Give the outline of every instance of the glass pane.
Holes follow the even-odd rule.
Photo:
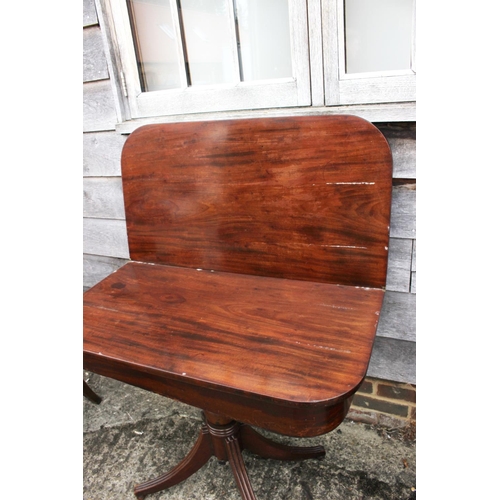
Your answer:
[[[237,74],[237,62],[234,56],[235,44],[233,21],[229,14],[228,0],[181,0],[182,18],[191,85],[196,85],[229,83],[234,81]]]
[[[345,36],[346,58],[346,73],[352,73],[410,69],[411,60],[412,32],[413,0],[345,0]]]
[[[277,78],[288,77],[292,76],[288,4],[288,0],[235,0],[239,34],[242,80],[246,81]]]
[[[180,52],[178,45],[181,41],[177,38],[169,0],[129,0],[139,69],[142,81],[143,90],[149,91],[179,88],[181,84],[179,57]]]

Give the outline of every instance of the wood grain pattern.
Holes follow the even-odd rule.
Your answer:
[[[316,283],[158,266],[131,262],[125,265],[85,295],[86,318],[93,327],[85,335],[86,349],[111,357],[133,359],[135,364],[140,364],[207,385],[223,386],[230,392],[253,392],[259,396],[294,402],[313,402],[330,401],[343,395],[357,385],[365,373],[376,325],[382,304],[383,291]],[[197,360],[186,362],[186,352]],[[230,374],[236,374],[238,378],[231,380]]]
[[[130,252],[132,260],[294,279],[301,279],[361,286],[384,287],[386,277],[389,229],[392,163],[391,152],[383,135],[370,123],[352,116],[321,116],[152,125],[141,127],[128,138],[122,153],[122,170]]]
[[[154,125],[139,128],[127,139],[122,156],[123,184],[130,254],[133,259],[84,294],[84,368],[182,401],[217,415],[224,415],[244,423],[295,436],[312,436],[333,430],[345,417],[352,397],[366,374],[383,300],[387,266],[392,165],[390,151],[382,133],[363,119],[346,116],[323,116]]]
[[[84,294],[84,358],[85,368],[244,422],[291,435],[316,435],[336,427],[346,414],[351,397],[366,374],[382,304],[387,267],[392,161],[387,142],[375,127],[362,119],[348,116],[322,116],[153,125],[137,129],[126,141],[122,156],[123,184],[130,256],[135,262],[128,263]]]
[[[324,449],[277,446],[241,424],[252,425],[292,436],[316,436],[330,431],[341,423],[368,369],[385,292],[388,254],[392,180],[392,157],[384,136],[373,125],[353,116],[305,117],[152,125],[137,129],[125,143],[122,156],[123,188],[130,255],[132,260],[87,291],[84,296],[84,368],[201,408],[207,418],[195,447],[175,469],[134,488],[138,499],[171,486],[197,471],[213,453],[219,460],[228,460],[243,500],[256,500],[241,452],[246,448],[265,456],[284,459],[297,459],[323,456]]]

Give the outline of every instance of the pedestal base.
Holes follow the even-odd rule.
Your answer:
[[[143,500],[145,496],[168,488],[183,481],[196,472],[214,455],[220,461],[229,461],[238,487],[243,500],[256,500],[243,460],[242,451],[246,449],[264,458],[270,458],[280,460],[299,460],[324,457],[325,451],[322,446],[306,447],[295,447],[276,443],[266,438],[247,425],[213,414],[205,411],[204,420],[198,438],[194,446],[188,454],[175,468],[159,477],[136,486],[134,492],[139,500]]]

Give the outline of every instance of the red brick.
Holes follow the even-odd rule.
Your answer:
[[[409,389],[396,386],[379,383],[377,389],[377,395],[391,399],[395,399],[413,403],[416,403],[416,391]]]
[[[360,387],[357,392],[359,392],[368,394],[372,394],[373,392],[373,384],[371,381],[365,380]]]
[[[408,407],[406,406],[386,401],[379,400],[372,398],[356,394],[353,399],[353,405],[357,406],[364,409],[379,411],[381,412],[399,416],[407,418],[408,414]]]

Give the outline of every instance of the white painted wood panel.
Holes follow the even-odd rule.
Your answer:
[[[156,92],[143,92],[136,99],[137,112],[136,117],[146,116],[151,117],[166,115],[182,115],[196,111],[196,113],[215,112],[245,109],[256,109],[282,107],[291,107],[299,105],[296,81],[291,80],[285,81],[267,82],[259,84],[253,83],[241,83],[237,85],[225,85],[201,87],[191,87],[184,89]]]
[[[310,57],[308,25],[306,21],[308,18],[308,11],[307,0],[288,0],[290,19],[291,49],[293,72],[296,83],[296,97],[297,105],[303,106],[307,106],[311,105]],[[265,106],[257,105],[256,108],[261,108]]]
[[[100,81],[83,83],[83,132],[106,130],[114,130],[117,122],[117,117],[115,109],[115,102],[111,85],[110,80],[104,80]]]
[[[88,254],[129,259],[130,258],[128,246],[126,227],[125,221],[119,220],[97,219],[83,218],[83,252]]]
[[[415,103],[393,103],[387,104],[363,105],[331,107],[302,107],[280,108],[257,110],[240,110],[221,112],[212,112],[166,116],[153,117],[133,120],[117,124],[116,130],[123,134],[129,134],[139,127],[147,124],[201,121],[208,121],[265,117],[304,116],[314,115],[319,116],[341,114],[355,115],[372,122],[400,122],[415,121],[416,115],[416,108]]]
[[[94,178],[84,178],[83,183],[83,211],[84,217],[97,218],[116,219],[125,220],[125,215],[123,194],[121,178],[117,177],[98,177]]]
[[[360,103],[375,103],[416,101],[416,77],[411,70],[404,74],[395,73],[390,75],[381,73],[376,75],[370,73],[351,75],[344,75],[344,24],[343,1],[322,1],[323,40],[325,85],[325,105],[346,105]]]
[[[101,30],[97,25],[83,29],[83,81],[86,82],[107,79],[109,75]]]
[[[97,24],[97,15],[95,7],[94,0],[83,0],[83,27],[89,26]]]
[[[325,102],[324,99],[324,83],[323,60],[323,44],[321,24],[321,2],[308,2],[308,17],[309,21],[308,25],[309,35],[310,57],[311,77],[311,100],[313,106],[323,106]]]
[[[114,31],[116,35],[116,43],[120,56],[120,61],[127,87],[129,107],[132,118],[167,116],[192,113],[217,112],[244,109],[248,110],[280,107],[309,106],[311,102],[307,8],[307,0],[289,0],[290,28],[291,36],[293,79],[266,80],[261,82],[243,82],[239,84],[188,88],[153,92],[143,92],[140,84],[131,29],[125,2],[121,0],[102,0],[104,9],[113,19]]]
[[[87,133],[83,134],[83,173],[84,177],[113,176],[121,176],[121,167],[120,162],[122,149],[126,139],[126,136],[113,131],[111,132],[105,132]]]
[[[355,79],[340,80],[339,84],[340,104],[371,103],[416,101],[416,88],[414,75],[399,75],[397,76],[388,76],[370,77]]]

